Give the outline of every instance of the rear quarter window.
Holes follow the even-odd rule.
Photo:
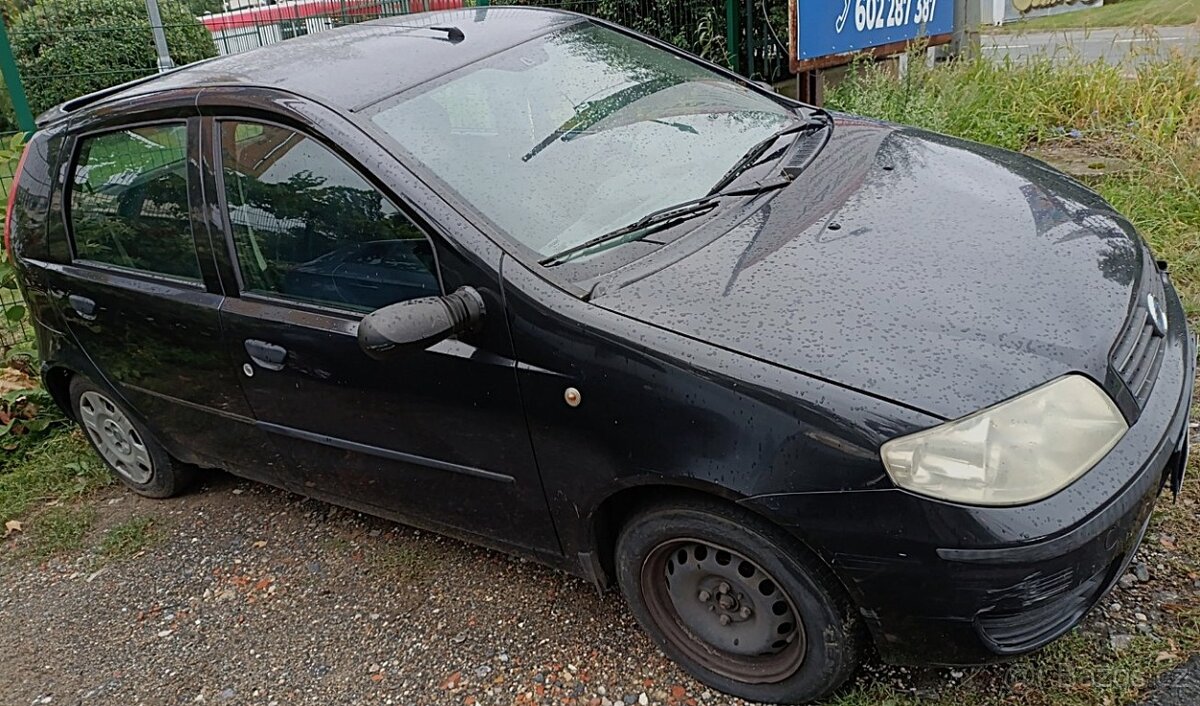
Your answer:
[[[162,275],[198,281],[201,277],[196,254],[189,211],[186,153],[187,133],[185,124],[138,127],[81,138],[71,174],[68,213],[76,260],[95,262]]]

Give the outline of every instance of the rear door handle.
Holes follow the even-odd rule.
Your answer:
[[[281,346],[254,339],[246,339],[244,345],[247,353],[257,366],[274,371],[282,370],[287,356],[287,350]]]
[[[91,321],[96,318],[95,312],[96,304],[92,299],[78,295],[73,294],[68,296],[68,300],[75,312],[83,319]]]

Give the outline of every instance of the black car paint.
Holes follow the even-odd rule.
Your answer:
[[[13,246],[22,285],[36,323],[47,386],[66,409],[65,380],[77,372],[111,388],[175,456],[538,559],[604,585],[611,575],[611,542],[619,519],[640,501],[696,492],[742,504],[784,528],[832,568],[857,603],[883,655],[893,661],[972,663],[1005,656],[978,629],[981,616],[1045,599],[1036,579],[1070,569],[1061,591],[1087,584],[1091,568],[1118,567],[1128,557],[1163,476],[1180,459],[1195,355],[1176,294],[1167,286],[1172,331],[1160,380],[1141,410],[1107,366],[1108,350],[1136,302],[1145,248],[1130,226],[1089,191],[1027,158],[908,129],[838,115],[830,145],[788,189],[733,204],[702,225],[682,227],[666,247],[640,243],[613,250],[610,273],[543,268],[473,217],[468,204],[446,193],[353,109],[378,99],[380,87],[431,78],[419,66],[398,77],[360,58],[386,46],[386,22],[334,33],[327,46],[310,38],[168,74],[76,111],[51,113],[33,140],[16,196]],[[486,300],[485,328],[384,363],[369,360],[353,342],[359,315],[241,293],[221,206],[214,115],[270,120],[318,138],[369,177],[430,234],[445,292],[472,285]],[[920,497],[893,487],[877,455],[882,442],[996,402],[1066,372],[1081,372],[1104,384],[1133,423],[1128,436],[1094,470],[1048,500],[1013,508],[967,507]],[[204,287],[71,261],[61,185],[77,134],[165,118],[189,120],[192,217]],[[474,44],[418,43],[449,67],[580,18],[559,12],[460,12]],[[345,83],[318,81],[290,68],[316,61],[354,62]],[[267,370],[247,355],[246,339],[286,348],[283,370]],[[978,198],[955,203],[953,187],[979,180],[1022,209]],[[95,301],[94,319],[83,318],[68,301],[71,294]],[[986,262],[963,258],[981,238],[989,238]],[[577,408],[564,403],[567,386],[581,391]],[[1065,630],[1067,625],[1015,651],[1031,650]]]
[[[1108,347],[1095,342],[1115,340],[1129,308],[1131,283],[1141,271],[1142,251],[1132,226],[1087,189],[1023,157],[916,130],[840,115],[831,143],[809,168],[811,173],[710,244],[665,268],[652,257],[630,267],[640,271],[615,278],[616,291],[593,294],[592,302],[688,336],[872,393],[950,419],[967,415],[1072,371],[1103,381],[1107,375]]]

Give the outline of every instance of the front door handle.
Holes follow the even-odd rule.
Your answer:
[[[275,371],[282,370],[287,356],[287,350],[281,346],[254,339],[248,339],[244,341],[245,350],[250,357],[258,366],[268,370]]]
[[[83,319],[91,321],[96,318],[95,312],[96,304],[92,299],[78,295],[71,294],[68,298],[69,303],[78,315]]]

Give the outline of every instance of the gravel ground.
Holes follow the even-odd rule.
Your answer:
[[[157,539],[140,557],[105,563],[89,552],[36,564],[27,560],[0,564],[0,704],[514,704],[537,703],[729,703],[690,680],[655,650],[628,615],[618,594],[600,595],[588,584],[533,564],[259,485],[219,476],[202,489],[177,500],[151,502],[113,487],[94,502],[98,514],[93,534],[135,515],[155,517]]]
[[[39,562],[21,556],[21,534],[0,541],[0,605],[0,704],[254,704],[259,705],[414,704],[722,705],[744,703],[707,690],[659,654],[629,616],[617,592],[602,595],[583,582],[527,562],[227,476],[215,474],[202,488],[176,500],[151,502],[112,486],[88,502],[97,513],[86,546],[96,546],[105,529],[135,517],[153,517],[153,543],[130,559],[106,560],[91,549]],[[1116,650],[1128,635],[1154,630],[1158,606],[1173,597],[1153,590],[1157,555],[1170,549],[1171,536],[1155,534],[1130,576],[1085,629],[1109,635]],[[868,678],[888,681],[909,694],[937,693],[963,677],[963,671],[871,669]]]

